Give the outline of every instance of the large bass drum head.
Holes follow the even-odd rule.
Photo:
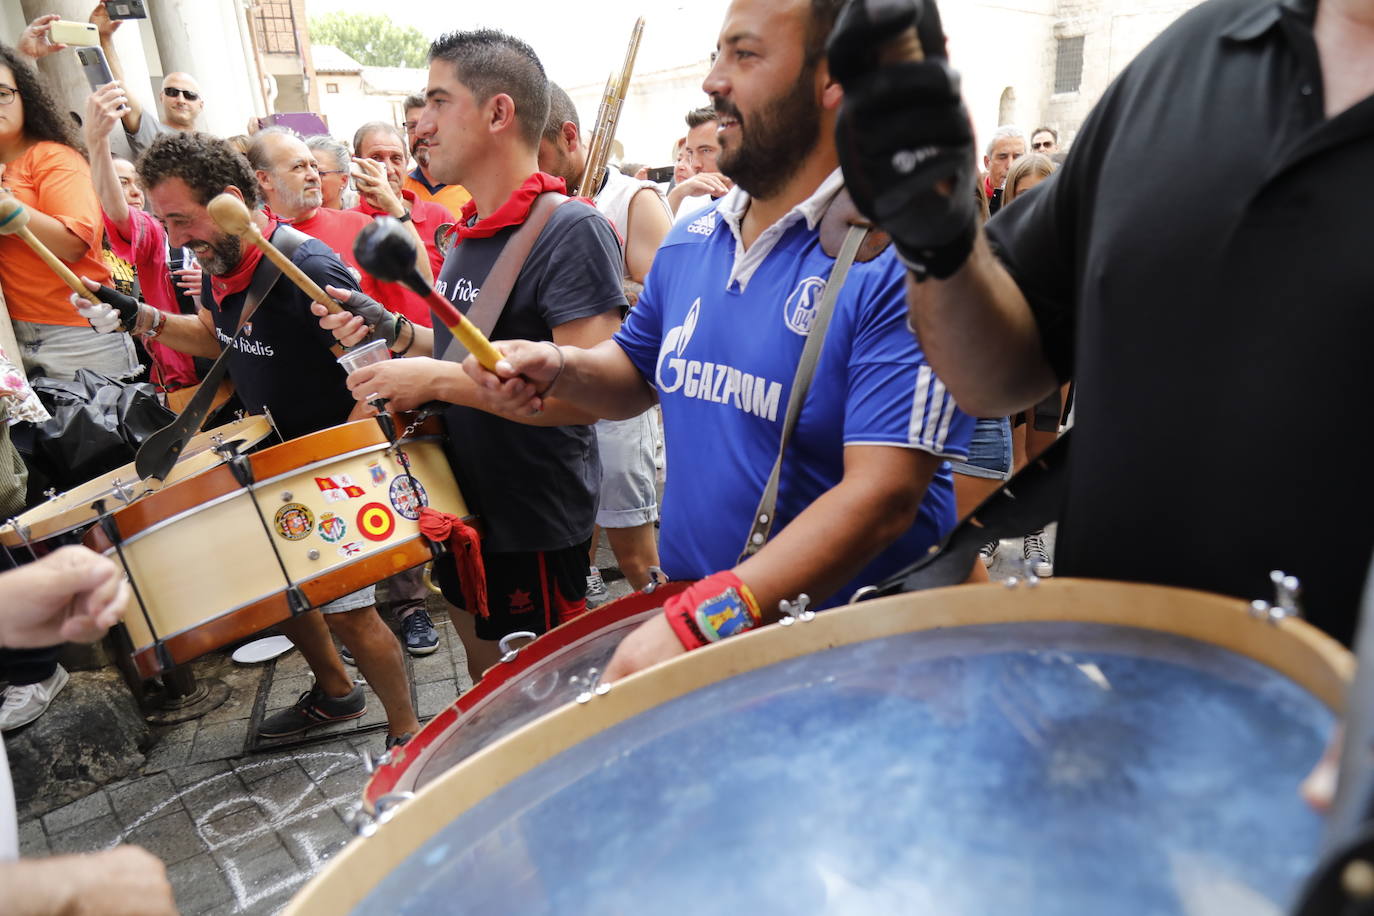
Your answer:
[[[1097,622],[1034,619],[894,633],[764,664],[679,695],[618,721],[532,767],[438,828],[363,898],[355,913],[895,913],[970,914],[1278,914],[1315,863],[1322,821],[1298,798],[1298,785],[1331,736],[1334,714],[1307,689],[1251,657],[1177,633]],[[842,614],[883,614],[883,601],[767,635],[766,640],[805,640],[808,628],[836,627]],[[1266,627],[1234,609],[1233,627]],[[645,675],[673,679],[675,662]],[[412,805],[441,803],[422,794]]]

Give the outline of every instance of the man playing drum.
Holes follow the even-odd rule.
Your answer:
[[[952,484],[944,459],[963,457],[973,421],[956,407],[905,326],[903,268],[890,249],[852,268],[837,302],[812,384],[783,464],[774,539],[746,561],[737,563],[779,446],[790,386],[814,311],[834,262],[821,247],[819,224],[842,185],[832,131],[842,92],[829,76],[823,48],[840,4],[736,0],[727,12],[716,59],[704,85],[720,115],[721,168],[737,187],[698,217],[674,227],[657,255],[640,300],[613,341],[589,348],[520,341],[500,342],[508,364],[497,377],[468,360],[464,367],[483,388],[487,408],[546,423],[575,409],[606,417],[633,416],[657,400],[662,405],[670,480],[665,491],[661,550],[664,569],[673,578],[704,578],[622,642],[605,675],[612,679],[776,617],[778,602],[804,593],[834,604],[921,555],[955,523]]]
[[[537,425],[520,424],[474,409],[479,391],[454,359],[442,359],[452,339],[445,327],[404,329],[394,348],[410,357],[366,367],[348,378],[358,398],[383,397],[396,409],[409,409],[431,400],[447,401],[450,458],[462,491],[485,527],[482,550],[489,596],[487,614],[456,614],[474,680],[499,657],[497,639],[520,629],[539,633],[584,610],[589,542],[596,512],[600,467],[590,415],[566,411]],[[431,46],[427,103],[417,124],[417,137],[427,141],[430,173],[447,184],[461,184],[472,196],[458,226],[459,242],[448,255],[435,288],[464,312],[474,306],[493,266],[541,193],[566,189],[563,181],[538,171],[537,155],[549,108],[548,80],[535,54],[525,43],[496,31],[484,30],[443,35]],[[592,347],[611,338],[627,303],[621,286],[622,254],[615,232],[603,214],[579,201],[559,205],[527,254],[491,336],[534,338],[551,354],[560,346]],[[348,344],[364,333],[362,318],[329,315],[321,320]],[[370,322],[385,321],[395,334],[392,318],[373,312]]]
[[[259,184],[247,162],[223,141],[197,132],[159,136],[139,160],[138,171],[152,209],[174,246],[190,247],[206,272],[203,307],[197,315],[172,315],[133,301],[119,309],[73,297],[73,301],[98,331],[128,330],[194,356],[218,357],[222,343],[232,345],[228,372],[249,412],[268,411],[284,440],[345,422],[354,408],[342,372],[330,350],[332,339],[319,328],[309,312],[309,296],[282,277],[270,288],[236,340],[235,335],[256,273],[271,267],[258,248],[217,228],[205,207],[214,196],[225,192],[243,200],[263,234],[279,243],[292,231],[268,219],[260,208]],[[419,730],[399,644],[377,614],[372,586],[311,611],[280,623],[280,627],[302,652],[317,680],[294,706],[266,719],[259,728],[262,737],[277,738],[297,734],[322,723],[361,717],[366,710],[363,689],[353,683],[329,636],[332,630],[349,650],[386,709],[389,727],[387,748]],[[357,291],[357,283],[337,255],[316,239],[302,237],[290,259],[319,285]]]

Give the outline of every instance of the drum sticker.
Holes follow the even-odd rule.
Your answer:
[[[382,485],[386,479],[386,471],[378,461],[374,461],[367,466],[371,477],[372,485],[377,486]]]
[[[417,480],[403,476],[398,476],[392,480],[389,492],[391,504],[401,516],[412,521],[419,519],[420,509],[428,505],[427,494],[422,484]]]
[[[378,502],[371,502],[363,506],[359,511],[356,518],[356,525],[360,533],[370,541],[385,541],[392,535],[395,529],[395,521],[391,510],[386,506]]]
[[[307,507],[299,503],[292,502],[284,505],[275,512],[274,523],[277,533],[285,539],[294,541],[302,539],[309,535],[314,525],[313,515]]]
[[[346,558],[356,556],[363,552],[364,546],[358,542],[349,542],[342,545],[338,548],[338,554],[342,557]]]
[[[343,519],[333,513],[321,513],[318,524],[318,530],[321,538],[330,543],[336,543],[342,540],[347,531],[347,526]]]
[[[365,496],[364,488],[358,486],[349,475],[344,474],[331,477],[316,477],[315,481],[327,502],[335,502]]]

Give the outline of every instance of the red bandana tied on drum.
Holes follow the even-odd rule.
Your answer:
[[[489,616],[485,569],[481,551],[480,538],[475,530],[458,516],[426,506],[420,510],[419,527],[422,534],[431,542],[448,546],[450,553],[450,560],[459,580],[464,608],[473,614],[485,618]],[[442,557],[434,563],[434,581],[442,585],[445,571],[439,566]]]
[[[261,250],[254,245],[246,244],[240,263],[228,274],[220,276],[211,275],[211,287],[216,306],[220,304],[229,296],[246,290],[250,284],[254,273],[263,255]],[[268,211],[268,224],[263,234],[265,238],[271,238],[281,221]]]
[[[489,238],[501,230],[524,222],[535,200],[540,194],[550,191],[567,194],[566,182],[562,179],[537,171],[530,176],[495,212],[472,225],[467,225],[477,213],[476,200],[469,200],[462,209],[461,220],[455,228],[460,242],[464,238]]]

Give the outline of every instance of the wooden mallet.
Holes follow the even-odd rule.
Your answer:
[[[28,227],[29,215],[24,205],[13,197],[0,198],[0,235],[14,234],[19,236],[72,290],[84,299],[93,300],[96,296],[89,288],[85,286],[72,270],[43,244]]]
[[[248,241],[263,252],[284,274],[314,301],[320,303],[331,313],[343,311],[342,307],[285,255],[274,246],[262,234],[242,200],[228,193],[222,193],[211,200],[207,206],[210,216],[221,230]]]

